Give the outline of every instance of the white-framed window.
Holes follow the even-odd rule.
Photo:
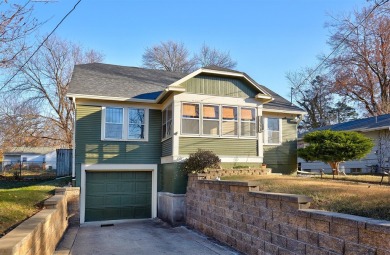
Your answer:
[[[221,105],[190,103],[183,103],[182,106],[181,134],[186,135],[212,136],[219,137],[230,137],[255,138],[257,135],[256,108]]]
[[[222,106],[222,131],[221,129],[222,136],[238,136],[238,116],[237,107],[231,106]]]
[[[267,144],[280,144],[281,142],[281,120],[280,118],[276,118],[268,117],[269,118],[265,118],[266,129],[265,136],[266,134],[265,140]]]
[[[148,110],[144,108],[124,107],[102,107],[102,140],[127,141],[148,141]]]
[[[241,136],[254,137],[256,136],[256,120],[255,109],[253,108],[245,108],[243,107],[239,110],[241,110],[240,114],[241,118],[241,123],[240,121],[241,128]]]
[[[218,105],[203,105],[202,108],[202,126],[203,134],[205,135],[218,136],[220,133],[220,113],[219,115],[220,110]]]
[[[171,137],[172,135],[173,129],[172,124],[173,108],[172,110],[173,105],[171,103],[169,106],[165,108],[162,112],[162,139],[165,139]]]
[[[199,104],[186,103],[182,103],[182,134],[199,134],[200,132],[200,126],[199,128],[200,123]]]

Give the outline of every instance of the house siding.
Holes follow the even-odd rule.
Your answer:
[[[163,141],[162,142],[162,157],[169,156],[171,156],[173,151],[173,143],[172,138],[169,138]]]
[[[186,192],[187,182],[188,178],[186,173],[181,169],[181,163],[166,163],[168,164],[164,164],[160,165],[158,173],[158,191],[161,192],[168,192],[176,194],[185,194]]]
[[[75,160],[76,166],[76,184],[80,186],[80,167],[82,163],[91,164],[97,163],[139,164],[159,164],[161,155],[161,111],[149,109],[149,137],[147,142],[129,141],[101,141],[101,122],[102,110],[100,106],[78,105],[76,113],[76,146]]]
[[[267,167],[272,168],[272,172],[280,173],[289,174],[297,170],[297,137],[296,128],[297,124],[288,119],[282,119],[282,144],[277,146],[264,145],[264,161],[267,165]]]
[[[219,96],[232,97],[246,98],[251,97],[253,98],[258,92],[247,83],[242,81],[238,79],[221,77],[205,75],[198,75],[181,84],[182,87],[186,88],[186,93],[202,94]]]
[[[192,137],[179,137],[179,155],[187,155],[195,152],[199,149],[211,150],[215,153],[220,156],[257,156],[257,139],[248,139],[226,138]]]

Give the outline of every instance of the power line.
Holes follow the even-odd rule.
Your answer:
[[[362,24],[374,11],[376,9],[380,6],[390,1],[388,0],[383,0],[379,3],[378,4],[375,0],[375,5],[371,10],[365,17],[364,19],[360,21],[358,25],[354,26],[354,27],[349,33],[345,35],[339,44],[334,48],[332,52],[325,57],[321,62],[321,63],[317,65],[315,69],[310,72],[306,77],[297,87],[301,86],[301,85],[309,79],[325,62],[325,61],[329,59],[329,57],[335,53],[338,49],[353,32],[356,29],[360,26],[362,25]]]
[[[14,74],[0,89],[0,91],[4,89],[16,76],[25,66],[39,50],[49,38],[63,22],[76,8],[81,1],[82,0],[78,0],[76,4],[73,7],[61,20],[54,28],[45,38],[37,48],[32,54],[24,63],[23,65],[18,68],[18,69]]]

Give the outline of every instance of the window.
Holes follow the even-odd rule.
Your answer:
[[[143,139],[145,138],[144,134],[145,126],[145,109],[139,109],[129,108],[128,111],[128,115],[129,119],[128,124],[129,122],[128,133],[128,139]]]
[[[280,131],[279,118],[268,118],[267,123],[267,143],[272,144],[278,144],[281,142],[280,139]]]
[[[211,105],[203,105],[203,134],[208,135],[219,135],[219,106]]]
[[[256,136],[256,124],[255,109],[253,108],[241,108],[241,136]]]
[[[226,106],[222,106],[222,135],[225,136],[237,136],[238,134],[238,126],[237,124],[238,120],[237,111],[237,107]]]
[[[22,157],[22,162],[27,162],[27,157]]]
[[[122,139],[123,127],[123,108],[106,108],[105,117],[105,138],[114,139]]]
[[[172,136],[172,104],[169,105],[169,106],[162,111],[162,139],[167,138]]]
[[[182,112],[182,133],[185,134],[199,134],[199,104],[195,104],[183,103]]]
[[[115,140],[147,140],[147,128],[148,110],[141,108],[129,108],[107,107],[103,107],[103,116],[104,122],[102,139]]]

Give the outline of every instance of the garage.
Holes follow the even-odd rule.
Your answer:
[[[96,221],[119,220],[127,219],[152,218],[152,171],[144,171],[140,170],[134,171],[97,171],[89,170],[85,172],[85,181],[86,185],[85,192],[85,221]]]

